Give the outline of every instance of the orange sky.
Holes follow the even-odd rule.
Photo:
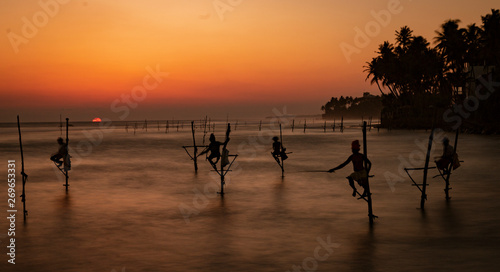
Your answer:
[[[460,18],[463,25],[480,22],[480,16],[489,13],[492,8],[498,8],[497,1],[436,1],[386,0],[382,1],[288,0],[145,0],[141,1],[79,0],[57,0],[25,1],[5,0],[0,2],[0,24],[6,29],[0,39],[1,62],[0,67],[1,121],[15,121],[15,114],[25,114],[30,119],[50,118],[58,119],[60,112],[71,114],[78,120],[92,120],[97,113],[117,120],[119,115],[112,111],[111,104],[123,95],[131,94],[133,87],[142,85],[144,77],[148,75],[146,67],[168,73],[158,84],[152,78],[148,82],[156,86],[147,90],[145,99],[141,100],[128,118],[168,119],[173,116],[191,118],[208,114],[247,114],[255,108],[257,117],[271,115],[273,107],[289,106],[289,112],[315,114],[330,97],[344,95],[360,95],[365,91],[378,93],[377,89],[364,81],[363,64],[372,58],[379,44],[386,40],[393,41],[394,31],[404,25],[408,25],[418,34],[432,40],[434,32],[445,19]],[[355,45],[355,28],[365,29],[365,25],[376,22],[371,13],[387,9],[390,4],[395,11],[384,24],[358,53],[350,54],[350,63],[340,48],[341,44]],[[229,10],[217,12],[214,3],[220,8],[233,3]]]

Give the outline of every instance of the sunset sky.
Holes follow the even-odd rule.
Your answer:
[[[394,31],[405,25],[432,42],[437,29],[446,19],[460,19],[463,27],[472,23],[481,24],[481,16],[490,13],[492,8],[500,8],[497,0],[472,1],[388,0],[379,1],[359,0],[344,1],[338,0],[164,0],[121,1],[101,0],[1,0],[0,5],[0,23],[4,30],[0,40],[0,122],[14,122],[18,113],[27,121],[59,121],[59,113],[74,120],[91,120],[97,116],[114,120],[192,118],[201,118],[206,115],[216,118],[253,116],[257,117],[270,116],[274,107],[282,110],[285,105],[289,114],[319,114],[321,106],[333,96],[347,95],[360,96],[365,90],[378,95],[378,89],[366,82],[362,66],[373,57],[379,44],[386,40],[394,42]],[[370,35],[361,47],[355,45],[356,28]],[[342,52],[341,45],[348,45],[357,50],[347,55]],[[125,117],[121,107],[129,107],[129,114]],[[123,97],[129,97],[130,105],[123,101]],[[389,16],[374,18],[374,13]],[[158,69],[161,74],[152,75]]]

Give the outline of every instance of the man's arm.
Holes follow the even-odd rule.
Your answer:
[[[338,166],[327,171],[331,173],[335,171],[344,167],[351,162],[352,158],[352,154],[345,162]]]
[[[367,165],[366,164],[367,168],[367,170],[366,168],[367,173],[369,173],[371,169],[372,164],[370,160],[365,156],[367,155],[364,155],[364,159]]]

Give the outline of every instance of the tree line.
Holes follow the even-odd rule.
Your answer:
[[[434,46],[425,38],[414,34],[408,26],[404,26],[396,32],[394,44],[386,41],[379,46],[376,56],[363,67],[371,84],[376,84],[381,94],[383,107],[381,116],[382,126],[403,127],[414,128],[436,126],[447,126],[443,119],[443,114],[448,110],[464,102],[468,102],[467,98],[476,95],[474,91],[487,78],[497,82],[500,78],[500,14],[498,9],[492,9],[490,14],[481,17],[482,25],[471,24],[465,27],[460,27],[461,20],[453,19],[445,21],[435,33]],[[477,130],[480,125],[500,132],[500,111],[496,110],[500,107],[500,92],[493,92],[487,100],[481,101],[480,107],[467,115],[464,121],[465,127],[470,126]]]

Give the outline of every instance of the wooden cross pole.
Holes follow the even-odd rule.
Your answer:
[[[26,197],[25,186],[27,181],[28,175],[25,173],[24,162],[23,148],[21,134],[20,124],[19,115],[17,115],[17,122],[18,126],[19,140],[21,157],[21,161],[22,165],[21,169],[22,181],[22,191],[21,200],[23,204],[23,217],[24,221],[26,221],[26,217],[28,213],[26,209]]]

